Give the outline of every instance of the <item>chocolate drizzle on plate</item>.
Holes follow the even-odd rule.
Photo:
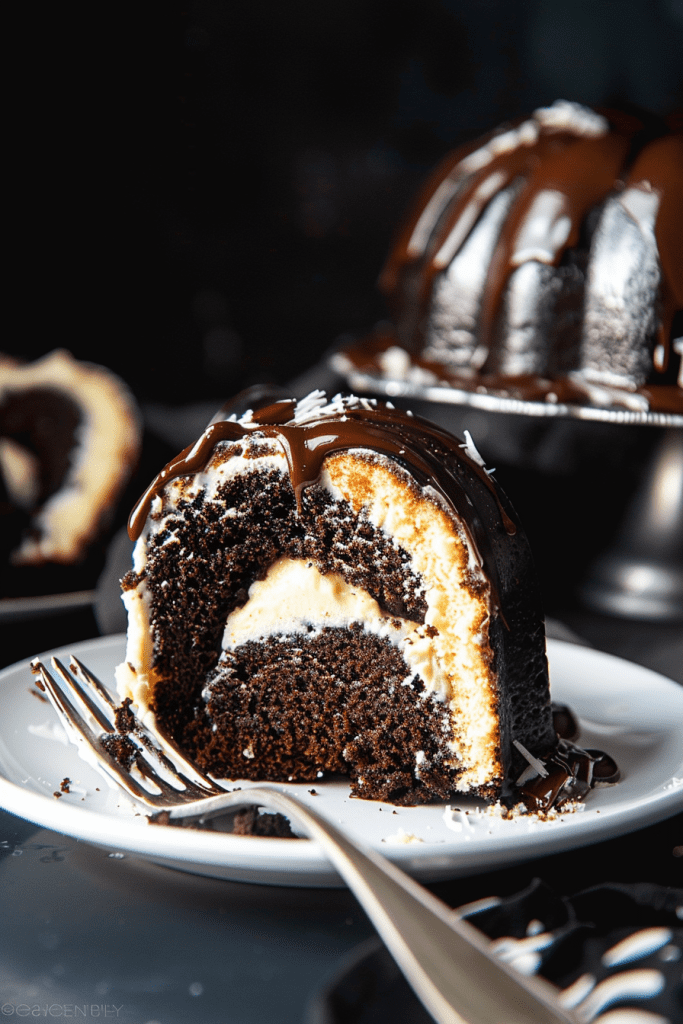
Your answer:
[[[565,705],[553,704],[553,720],[558,736],[557,747],[541,760],[542,771],[536,771],[532,764],[517,781],[518,795],[529,811],[542,814],[569,801],[584,799],[591,789],[601,785],[613,785],[619,781],[620,772],[616,762],[607,754],[597,749],[585,749],[573,742],[579,735],[578,724],[571,710]]]

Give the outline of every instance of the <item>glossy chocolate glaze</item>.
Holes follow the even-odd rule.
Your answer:
[[[663,274],[661,294],[662,305],[659,328],[659,342],[663,350],[663,359],[661,369],[665,370],[671,354],[670,345],[673,318],[676,311],[683,309],[683,135],[670,135],[653,141],[639,153],[632,166],[625,185],[643,188],[648,187],[660,195],[660,204],[655,229],[660,262]]]
[[[583,404],[592,402],[581,383],[564,374],[499,375],[487,355],[497,340],[501,310],[512,273],[524,263],[534,262],[558,268],[568,254],[587,248],[592,214],[608,199],[636,189],[636,195],[657,195],[658,206],[652,227],[661,271],[656,300],[656,328],[649,380],[635,380],[633,387],[653,411],[683,412],[683,389],[666,372],[673,358],[674,320],[683,310],[683,138],[679,128],[666,134],[666,125],[645,125],[636,118],[613,113],[601,132],[582,134],[581,129],[531,121],[511,125],[450,155],[430,180],[395,245],[379,280],[387,297],[396,329],[391,344],[399,343],[411,353],[413,360],[452,386],[470,390],[476,387],[523,400]],[[477,319],[477,364],[464,368],[423,358],[434,285],[460,250],[492,198],[507,190],[514,193],[489,265]],[[552,212],[537,250],[529,254],[529,238],[534,239],[533,209],[545,197],[550,197]],[[348,354],[355,364],[366,367],[372,355],[362,346]],[[510,136],[514,143],[495,145]]]
[[[566,705],[553,705],[553,722],[558,735],[557,747],[543,760],[547,774],[539,774],[519,785],[517,793],[530,811],[542,814],[569,800],[581,800],[597,785],[614,785],[620,779],[620,771],[615,761],[607,754],[599,750],[582,748],[575,741],[579,733],[578,724],[571,710]]]
[[[530,164],[526,181],[505,224],[489,268],[489,283],[484,295],[479,326],[480,344],[488,346],[492,338],[496,318],[509,277],[519,263],[514,257],[521,230],[539,193],[547,189],[559,194],[561,201],[555,225],[563,218],[568,222],[566,233],[546,239],[547,253],[542,261],[557,267],[565,252],[578,244],[581,227],[589,210],[608,194],[619,174],[629,143],[629,138],[619,134],[610,134],[602,138],[572,139],[565,145],[546,145],[545,151],[538,152],[542,142],[553,143],[553,137],[539,140],[539,146],[527,158]]]
[[[171,480],[198,472],[205,468],[217,445],[223,442],[238,442],[250,436],[272,438],[284,449],[291,481],[300,512],[303,490],[318,480],[326,456],[349,449],[366,449],[392,458],[405,467],[420,485],[433,487],[457,513],[464,525],[473,548],[490,576],[496,601],[497,583],[494,560],[489,553],[489,538],[473,499],[470,481],[473,474],[496,501],[503,530],[513,536],[518,528],[504,507],[497,489],[484,468],[468,455],[458,440],[435,425],[389,406],[368,402],[339,405],[339,411],[320,415],[314,413],[302,423],[293,418],[296,405],[295,400],[283,400],[258,409],[248,422],[222,420],[212,423],[196,443],[185,449],[158,474],[132,512],[129,521],[129,536],[134,540],[140,536],[154,499]]]
[[[540,135],[533,146],[520,146],[495,158],[467,179],[446,211],[434,224],[432,233],[422,252],[416,256],[411,254],[409,242],[396,246],[382,275],[382,287],[390,293],[398,285],[402,268],[413,261],[420,262],[419,290],[414,297],[421,305],[428,302],[436,275],[448,265],[444,252],[448,238],[466,213],[468,223],[474,224],[490,198],[488,191],[481,189],[487,179],[494,179],[496,191],[502,191],[518,178],[525,181],[506,223],[492,262],[479,332],[483,345],[489,340],[506,283],[515,265],[514,252],[520,229],[538,192],[551,189],[562,196],[561,216],[569,218],[570,227],[563,241],[549,239],[551,252],[547,262],[557,265],[566,249],[577,243],[582,222],[588,210],[608,193],[618,175],[629,147],[629,136],[620,135],[583,139],[564,131]],[[402,324],[398,322],[399,335],[403,337]],[[459,154],[454,161],[456,165],[462,161]]]

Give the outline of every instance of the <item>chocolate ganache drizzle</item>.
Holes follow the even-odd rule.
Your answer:
[[[517,781],[517,791],[513,801],[519,797],[530,812],[543,814],[566,802],[583,800],[593,787],[614,785],[619,781],[620,771],[615,761],[603,751],[583,748],[576,743],[579,735],[578,724],[571,710],[565,705],[553,704],[553,723],[558,737],[555,749],[538,762],[534,761]]]
[[[421,486],[430,486],[459,514],[474,550],[489,573],[494,591],[497,583],[494,560],[489,554],[488,533],[477,508],[472,479],[473,475],[496,500],[504,532],[513,536],[518,528],[501,502],[499,493],[486,470],[456,438],[427,421],[387,405],[354,398],[338,398],[321,413],[314,410],[306,418],[296,419],[297,403],[293,400],[282,400],[266,406],[239,420],[220,420],[211,424],[197,442],[185,449],[160,472],[135,507],[129,519],[129,535],[133,541],[140,536],[154,499],[170,480],[201,471],[207,465],[216,446],[222,442],[237,442],[249,436],[271,438],[281,445],[285,454],[299,512],[304,490],[319,479],[324,460],[329,455],[349,449],[367,449],[391,457],[404,466]]]
[[[512,271],[519,263],[519,234],[539,193],[552,191],[559,201],[553,216],[553,228],[544,240],[545,251],[535,257],[557,266],[565,250],[577,244],[581,224],[588,210],[609,191],[618,176],[629,148],[630,133],[602,135],[599,129],[583,138],[564,130],[535,134],[524,132],[525,124],[516,127],[515,146],[498,145],[483,159],[476,165],[461,152],[448,160],[452,166],[446,176],[442,167],[434,178],[452,177],[454,198],[434,224],[431,235],[421,252],[420,303],[426,302],[431,292],[435,275],[446,267],[463,241],[466,230],[474,224],[491,197],[492,189],[500,192],[520,177],[525,183],[506,222],[490,268],[480,333],[488,340],[505,285]],[[416,227],[414,223],[408,237],[397,245],[382,274],[381,286],[389,295],[397,285],[402,263],[417,257]],[[462,185],[459,180],[470,171],[469,162],[473,169]]]
[[[383,326],[344,354],[353,367],[391,375],[397,371],[383,365],[383,352],[397,344],[410,353],[413,366],[458,389],[486,391],[524,400],[585,404],[611,402],[636,410],[683,412],[683,377],[680,327],[683,310],[683,143],[679,119],[642,119],[617,111],[601,113],[560,101],[450,154],[431,176],[397,239],[379,279],[394,326]],[[597,382],[621,389],[615,396],[590,389]]]

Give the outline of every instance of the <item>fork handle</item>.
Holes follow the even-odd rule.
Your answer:
[[[456,918],[447,906],[390,862],[370,849],[363,849],[315,811],[277,789],[254,787],[170,810],[170,818],[207,820],[237,806],[268,806],[296,820],[321,847],[362,906],[410,984],[438,1024],[576,1024],[576,1018],[558,1005],[556,990],[541,978],[521,976],[511,967],[497,960],[488,950],[486,940],[473,926]]]

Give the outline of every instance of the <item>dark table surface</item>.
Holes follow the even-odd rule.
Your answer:
[[[294,889],[212,880],[156,866],[128,854],[122,857],[44,829],[0,809],[0,915],[3,923],[0,940],[0,1011],[4,1017],[47,1016],[116,1020],[130,1024],[286,1024],[308,1020],[316,995],[341,970],[352,949],[375,933],[350,892],[342,889]],[[432,890],[453,906],[494,894],[502,896],[517,892],[538,876],[564,895],[607,881],[650,882],[671,886],[683,885],[683,813],[645,829],[570,853],[557,854],[497,871],[433,885]],[[599,615],[568,601],[566,607],[553,607],[553,616],[588,645],[648,666],[683,685],[683,629],[680,623],[636,622]],[[45,650],[97,636],[102,624],[91,607],[32,621],[0,624],[1,665],[7,665]]]
[[[119,857],[0,811],[0,899],[3,927],[0,942],[0,1004],[4,1016],[54,1016],[115,1019],[130,1024],[234,1024],[287,1024],[306,1020],[316,994],[340,970],[352,948],[373,934],[373,929],[349,892],[339,889],[293,889],[210,880],[156,866],[132,856]],[[538,876],[565,895],[604,881],[649,881],[672,886],[683,884],[683,814],[638,832],[566,854],[559,854],[486,874],[435,884],[431,889],[453,906],[484,896],[512,894]],[[567,624],[596,647],[652,667],[683,684],[683,656],[680,626],[627,622],[573,609],[565,617]],[[91,611],[65,615],[53,623],[56,644],[96,636],[97,628]],[[35,654],[36,624],[1,628],[6,638],[11,632],[16,658]]]

